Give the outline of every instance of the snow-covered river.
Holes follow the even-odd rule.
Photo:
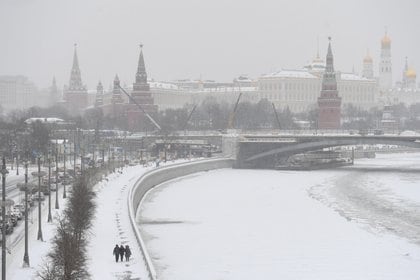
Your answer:
[[[241,170],[224,169],[195,174],[163,184],[149,193],[142,205],[142,231],[160,279],[169,280],[211,280],[224,279],[228,280],[283,279],[406,279],[419,279],[420,269],[420,154],[406,154],[378,155],[376,159],[357,160],[355,166],[333,170],[307,171]]]

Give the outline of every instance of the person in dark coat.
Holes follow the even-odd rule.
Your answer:
[[[131,251],[128,245],[126,245],[125,248],[125,253],[126,261],[129,261],[129,259],[131,255]]]
[[[117,263],[118,262],[119,256],[119,247],[117,243],[116,246],[115,246],[113,251],[113,255],[115,255],[115,259]]]
[[[124,255],[125,251],[125,249],[123,245],[122,244],[119,248],[120,260],[122,263]]]

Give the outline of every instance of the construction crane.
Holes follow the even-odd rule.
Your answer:
[[[196,104],[195,104],[188,116],[186,121],[182,129],[183,130],[185,130],[188,124],[188,123],[190,120],[192,116],[192,115],[194,112],[197,106]]]
[[[277,125],[278,123],[278,128],[281,129],[281,125],[279,117],[276,109],[274,103],[272,103],[272,106],[276,117]]]
[[[242,95],[242,92],[240,91],[239,95],[236,102],[233,110],[229,118],[228,127],[228,129],[232,129],[234,124],[235,117],[239,102]]]
[[[133,102],[143,113],[154,125],[159,131],[162,130],[162,129],[158,123],[147,113],[141,105],[137,103],[135,99],[130,95],[119,85],[117,86],[122,90],[124,94],[128,96],[129,100]]]

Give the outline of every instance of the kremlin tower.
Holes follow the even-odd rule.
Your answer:
[[[49,105],[54,105],[58,102],[60,98],[59,97],[59,93],[58,88],[57,86],[55,77],[53,77],[52,84],[49,90]]]
[[[114,79],[114,83],[112,95],[112,104],[120,104],[124,103],[122,96],[122,93],[120,87],[120,81],[118,75],[116,75]]]
[[[391,50],[391,40],[388,36],[386,32],[385,35],[382,39],[381,42],[381,51],[379,67],[379,86],[382,91],[388,90],[392,88],[392,73]]]
[[[137,70],[136,74],[135,83],[133,83],[133,90],[131,96],[135,101],[130,100],[130,103],[127,110],[128,126],[130,129],[141,130],[145,130],[150,127],[150,122],[146,116],[145,113],[152,115],[157,113],[158,109],[156,105],[154,105],[154,100],[152,96],[151,97],[150,87],[147,81],[147,75],[144,61],[143,52],[143,45],[140,45],[140,52]],[[141,109],[135,104],[136,103],[141,106]]]
[[[328,50],[326,58],[326,68],[322,80],[322,87],[320,97],[318,97],[318,105],[319,109],[318,122],[318,129],[339,129],[341,126],[341,99],[338,95],[336,76],[334,69],[333,62],[333,56],[331,48],[331,39],[329,36],[329,41]]]
[[[142,131],[149,129],[152,129],[150,121],[145,114],[154,115],[158,110],[157,105],[154,105],[154,100],[151,94],[149,85],[147,81],[147,76],[142,49],[142,44],[137,68],[136,79],[133,85],[133,89],[131,93],[132,100],[130,99],[129,103],[126,102],[126,98],[120,86],[120,80],[117,74],[115,77],[113,83],[112,94],[106,103],[103,97],[103,88],[101,82],[97,88],[96,106],[101,109],[104,115],[112,117],[115,124],[122,124],[127,123],[127,128],[131,130]]]
[[[82,84],[81,73],[79,67],[77,52],[77,46],[75,43],[74,50],[73,64],[70,77],[69,86],[64,87],[64,92],[63,97],[68,109],[70,113],[77,114],[81,113],[88,105],[88,96],[86,86]]]
[[[103,86],[101,82],[100,80],[97,86],[97,89],[95,101],[95,107],[99,107],[103,105],[103,99],[104,91]]]

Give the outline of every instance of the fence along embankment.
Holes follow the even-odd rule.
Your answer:
[[[149,279],[153,280],[157,279],[155,270],[153,264],[144,244],[137,222],[137,217],[142,200],[148,191],[154,187],[162,183],[175,178],[180,177],[199,172],[224,168],[231,168],[234,163],[234,159],[226,158],[219,158],[215,159],[208,159],[184,163],[176,164],[155,169],[147,172],[141,176],[130,190],[128,197],[128,208],[131,225],[142,253],[142,256],[147,267]]]

